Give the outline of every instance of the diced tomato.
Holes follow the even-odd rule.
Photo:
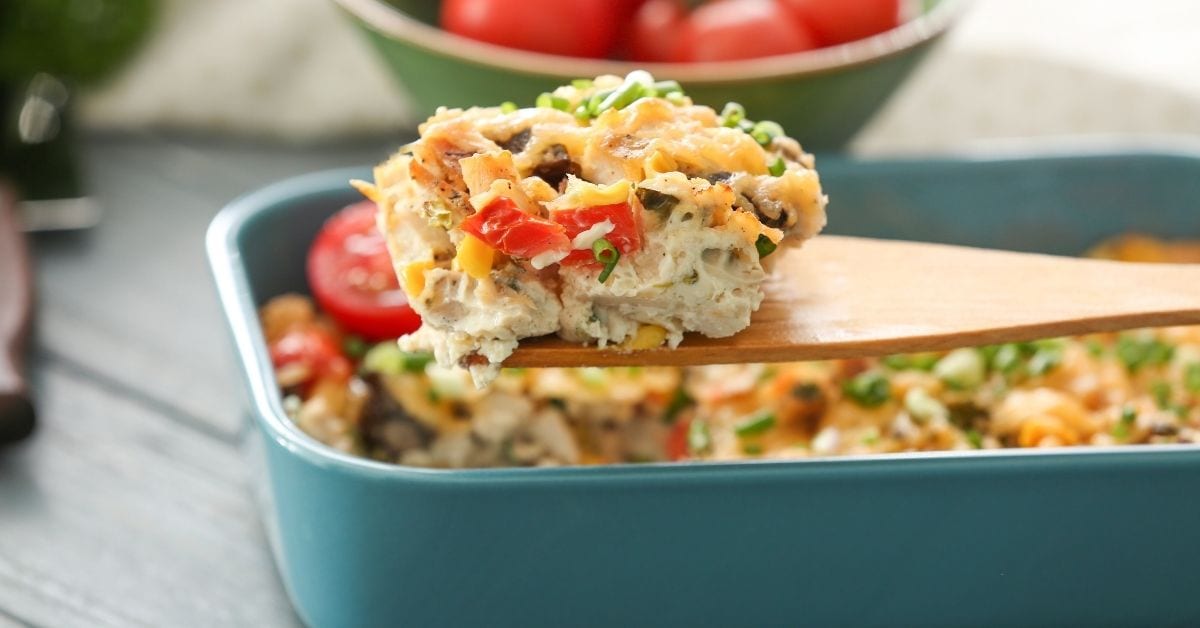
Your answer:
[[[664,443],[664,452],[668,460],[675,461],[685,459],[690,456],[688,441],[688,435],[691,423],[691,419],[681,418],[672,425]]]
[[[572,239],[600,222],[609,221],[614,225],[614,229],[604,237],[623,255],[631,254],[641,248],[641,230],[638,217],[628,203],[616,204],[555,211],[552,215],[552,219],[563,227],[568,238]],[[563,264],[598,264],[590,250],[575,250],[563,260]]]
[[[342,352],[336,340],[328,333],[318,327],[301,327],[287,332],[269,347],[270,357],[276,369],[291,365],[302,365],[309,374],[308,382],[329,378],[345,380],[351,373],[352,369],[350,361]]]
[[[509,198],[498,197],[481,210],[465,219],[460,225],[463,230],[478,238],[490,246],[508,255],[528,259],[549,251],[569,251],[571,243],[562,225],[524,212]]]
[[[306,269],[309,285],[317,301],[344,329],[372,340],[390,339],[415,331],[421,324],[420,318],[411,308],[395,274],[384,238],[375,225],[376,205],[370,201],[364,201],[342,209],[324,224],[309,250]]]

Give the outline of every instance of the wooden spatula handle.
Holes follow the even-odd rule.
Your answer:
[[[35,424],[35,412],[25,376],[24,361],[25,341],[28,334],[32,294],[32,277],[26,250],[17,215],[16,198],[11,188],[0,180],[0,444],[16,441],[30,434]]]

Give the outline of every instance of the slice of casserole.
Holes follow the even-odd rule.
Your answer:
[[[433,350],[440,365],[466,367],[480,386],[491,380],[522,338],[556,333],[567,340],[629,350],[678,345],[687,331],[723,338],[746,328],[763,298],[764,259],[779,246],[798,244],[824,227],[826,202],[811,157],[775,123],[748,121],[740,105],[728,104],[721,113],[692,103],[675,82],[658,82],[640,70],[626,77],[606,76],[574,83],[540,96],[535,107],[500,106],[440,110],[420,126],[420,138],[374,170],[374,183],[355,182],[379,206],[379,226],[386,236],[397,273],[424,326],[400,342],[408,350]]]

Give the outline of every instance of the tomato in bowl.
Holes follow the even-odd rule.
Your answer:
[[[425,0],[336,0],[364,33],[410,96],[415,121],[443,106],[466,107],[511,101],[525,105],[528,95],[549,91],[578,77],[608,74],[623,76],[638,68],[679,80],[695,102],[719,108],[726,102],[737,101],[805,138],[805,150],[824,151],[842,148],[879,108],[960,15],[964,0],[930,0],[905,4],[912,16],[889,30],[853,41],[757,58],[714,61],[680,61],[670,58],[674,38],[684,33],[669,20],[649,30],[648,41],[660,47],[645,61],[587,58],[516,49],[461,36],[438,27],[441,5]],[[635,55],[615,45],[612,54]],[[537,32],[535,25],[525,25],[525,29]],[[647,10],[650,0],[638,10]],[[611,4],[627,5],[628,0]]]

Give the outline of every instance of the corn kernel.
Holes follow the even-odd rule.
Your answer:
[[[633,338],[627,341],[626,348],[632,350],[645,350],[657,348],[663,345],[666,339],[667,332],[663,327],[655,325],[640,325]]]
[[[425,272],[433,268],[435,263],[432,260],[409,263],[404,269],[403,276],[403,280],[405,291],[410,299],[415,299],[423,292],[425,285]]]
[[[488,277],[493,265],[495,249],[468,233],[459,245],[455,260],[458,267],[470,277],[481,280]]]

